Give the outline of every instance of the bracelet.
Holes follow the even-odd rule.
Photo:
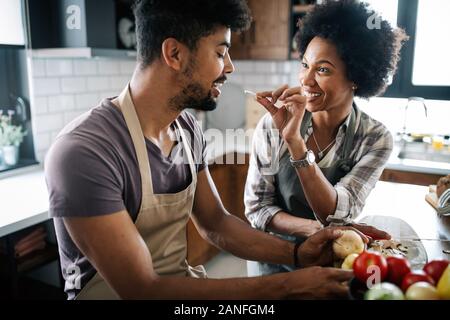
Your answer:
[[[294,257],[294,266],[297,268],[301,267],[300,266],[298,256],[298,251],[300,244],[301,243],[297,242],[294,247],[293,253]]]

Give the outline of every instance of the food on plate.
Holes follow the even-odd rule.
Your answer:
[[[375,281],[382,282],[386,278],[388,271],[388,265],[386,260],[380,253],[374,252],[365,251],[357,257],[353,263],[353,270],[356,278],[361,282],[366,283],[369,278],[373,279]]]
[[[402,291],[396,285],[386,282],[381,282],[383,283],[376,284],[365,293],[364,298],[366,300],[404,300],[404,296]]]
[[[435,287],[429,283],[420,281],[413,284],[408,288],[405,294],[407,300],[438,300],[439,296],[437,291]]]
[[[360,235],[356,232],[352,230],[342,230],[343,234],[337,239],[333,243],[333,250],[337,258],[341,259],[345,259],[349,255],[355,253],[359,254],[364,251],[365,245]]]
[[[369,245],[368,250],[371,251],[375,251],[381,254],[385,257],[391,256],[398,255],[405,257],[407,256],[409,248],[400,242],[393,240],[375,240]]]
[[[386,258],[386,259],[388,266],[388,270],[387,281],[395,284],[401,287],[402,281],[405,275],[411,272],[411,267],[409,261],[405,258],[401,256],[395,255],[397,256],[390,256]]]
[[[435,283],[432,277],[427,274],[422,270],[414,270],[404,276],[401,287],[404,292],[406,292],[409,287],[413,284],[417,282],[427,282],[431,284],[432,285],[436,284]]]
[[[354,261],[358,256],[357,252],[352,254],[348,255],[344,260],[341,266],[342,269],[352,270],[353,269],[353,265]]]
[[[450,300],[450,266],[449,264],[441,276],[438,283],[437,287],[437,291],[439,295],[440,298],[443,299]]]
[[[423,268],[424,271],[433,278],[433,280],[437,283],[441,277],[447,267],[450,263],[450,261],[449,260],[445,260],[441,259],[443,260],[434,260],[427,263]]]

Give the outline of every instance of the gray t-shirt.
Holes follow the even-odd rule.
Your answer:
[[[121,111],[111,102],[112,98],[102,100],[101,104],[74,120],[63,129],[50,149],[45,160],[45,172],[50,204],[49,213],[53,217],[58,243],[63,275],[66,280],[65,290],[69,299],[73,299],[80,290],[72,287],[79,281],[81,288],[92,278],[96,271],[72,241],[61,218],[66,217],[86,217],[110,214],[127,209],[132,220],[136,220],[142,197],[140,173],[133,143]],[[175,130],[177,139],[169,157],[164,156],[159,148],[149,140],[145,139],[151,169],[154,194],[175,193],[184,189],[191,183],[192,177],[178,130]],[[190,113],[183,111],[178,118],[179,122],[189,141],[192,149],[197,172],[201,171],[205,166],[206,143],[201,129],[196,120]],[[74,274],[79,273],[80,277],[78,280]],[[176,129],[175,122],[171,128]]]

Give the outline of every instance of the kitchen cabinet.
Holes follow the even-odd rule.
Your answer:
[[[245,209],[243,200],[246,177],[247,177],[249,155],[245,155],[245,164],[214,164],[209,166],[210,172],[224,206],[230,213],[235,215],[244,221],[247,222],[244,212]],[[187,229],[188,257],[188,262],[192,265],[204,264],[221,251],[215,247],[201,237],[197,231],[192,221],[189,221]]]
[[[426,186],[436,184],[441,176],[433,174],[420,173],[416,172],[401,171],[399,170],[385,169],[382,174],[380,178],[381,181],[393,182],[409,184],[420,185]]]
[[[102,56],[127,58],[136,56],[136,38],[134,30],[134,20],[131,8],[131,0],[99,0],[95,1],[85,0],[46,0],[34,1],[28,0],[28,17],[30,28],[30,45],[33,50],[33,57],[81,57]]]
[[[289,48],[290,38],[289,34],[290,10],[290,0],[249,0],[248,4],[252,12],[253,20],[249,29],[239,34],[235,33],[232,34],[232,45],[230,52],[232,59],[253,59],[286,60],[289,55]]]
[[[230,52],[232,59],[241,60],[277,60],[298,59],[294,39],[298,29],[297,25],[298,21],[309,11],[314,7],[314,1],[272,0],[248,0],[248,4],[252,14],[253,20],[250,27],[247,31],[240,33],[232,33],[232,45]]]

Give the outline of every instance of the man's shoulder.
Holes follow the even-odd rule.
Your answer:
[[[124,133],[122,128],[120,111],[114,109],[109,100],[103,100],[99,105],[83,113],[69,123],[61,130],[47,153],[46,160],[57,159],[63,159],[71,162],[73,158],[79,161],[85,158],[96,154],[104,156],[114,150],[114,146],[118,136]]]

